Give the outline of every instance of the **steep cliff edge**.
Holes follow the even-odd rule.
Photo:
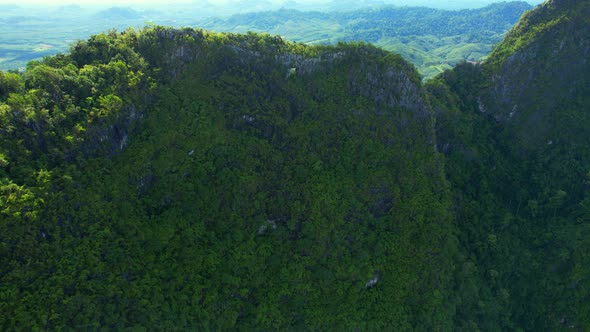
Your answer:
[[[526,13],[486,62],[480,65],[462,64],[428,84],[432,104],[437,117],[438,148],[447,156],[446,172],[454,192],[455,216],[460,232],[459,238],[464,256],[458,260],[457,293],[461,301],[457,308],[455,325],[466,329],[545,330],[586,330],[590,325],[588,301],[588,257],[585,253],[590,246],[588,173],[590,162],[590,65],[588,58],[590,47],[590,3],[586,1],[549,1]]]
[[[514,128],[518,144],[521,148],[533,150],[550,143],[559,144],[558,139],[568,137],[572,140],[580,139],[579,134],[586,129],[582,127],[578,116],[583,116],[579,109],[587,105],[590,92],[590,4],[586,1],[548,1],[537,9],[526,14],[491,55],[489,60],[484,63],[485,86],[481,98],[481,107],[499,120]]]

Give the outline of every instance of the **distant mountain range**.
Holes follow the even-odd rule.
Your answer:
[[[101,11],[94,15],[95,18],[115,21],[118,20],[128,20],[139,19],[143,16],[140,13],[129,7],[113,7],[106,10]]]
[[[414,63],[425,77],[432,77],[462,60],[481,61],[488,55],[494,45],[500,42],[505,34],[518,20],[521,15],[532,7],[525,2],[504,2],[477,9],[454,11],[421,7],[394,7],[390,6],[346,12],[304,12],[286,9],[235,15],[227,18],[215,18],[198,21],[196,25],[213,31],[240,32],[254,31],[280,35],[289,40],[314,44],[328,44],[343,41],[360,41],[373,43],[386,49],[402,54],[405,58]]]
[[[501,39],[522,13],[532,7],[524,2],[501,3],[478,9],[455,11],[428,8],[383,6],[381,1],[361,1],[347,7],[339,2],[332,8],[340,11],[302,11],[284,8],[273,11],[268,10],[277,7],[276,3],[258,3],[260,12],[236,15],[228,17],[202,18],[219,12],[221,8],[202,1],[189,5],[172,4],[143,10],[119,6],[97,11],[89,7],[77,6],[63,6],[48,12],[40,8],[28,10],[20,9],[0,20],[0,33],[3,37],[0,41],[0,68],[7,69],[23,68],[29,60],[38,59],[44,56],[67,51],[74,40],[87,38],[92,34],[113,28],[121,30],[131,27],[140,28],[147,23],[180,26],[196,26],[216,31],[239,32],[255,31],[279,35],[289,40],[313,44],[328,44],[343,41],[361,41],[373,43],[388,50],[397,52],[416,65],[423,76],[429,78],[463,60],[481,61]],[[251,8],[252,2],[232,3],[232,7],[220,12],[230,13]],[[283,2],[285,6],[302,7],[294,2]],[[317,8],[308,3],[302,8]],[[351,11],[356,5],[365,8]],[[324,9],[332,5],[323,3]]]

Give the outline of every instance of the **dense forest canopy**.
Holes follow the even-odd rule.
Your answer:
[[[23,72],[0,72],[0,330],[28,329],[365,330],[518,331],[585,330],[590,327],[589,287],[590,203],[589,97],[590,3],[570,0],[551,0],[524,16],[485,62],[478,64],[464,62],[423,84],[417,69],[399,55],[364,43],[342,43],[332,46],[309,46],[266,34],[234,34],[157,26],[98,34],[72,45],[70,52],[30,62]]]
[[[75,45],[70,54],[30,63],[18,86],[9,85],[2,106],[2,230],[2,312],[4,329],[24,325],[36,328],[113,328],[134,327],[220,329],[237,327],[263,329],[351,327],[370,328],[453,325],[443,303],[450,276],[452,238],[448,190],[438,154],[433,154],[433,125],[416,70],[398,56],[361,43],[319,48],[287,43],[269,35],[232,35],[155,27],[142,30],[98,35]]]

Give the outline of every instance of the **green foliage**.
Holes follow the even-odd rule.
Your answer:
[[[0,101],[5,100],[9,94],[17,92],[21,90],[21,80],[18,74],[13,73],[9,72],[0,72]]]
[[[588,229],[584,210],[587,186],[584,182],[590,157],[588,129],[590,124],[585,111],[588,105],[588,66],[583,56],[588,44],[588,25],[584,25],[590,8],[587,2],[563,1],[549,1],[538,9],[527,14],[483,65],[462,64],[427,84],[437,119],[438,148],[446,154],[446,172],[453,189],[461,250],[465,255],[458,257],[457,265],[461,267],[456,278],[463,286],[454,294],[458,299],[455,325],[465,329],[538,330],[585,329],[589,326],[587,301],[588,295],[587,280],[581,275],[590,275],[587,257],[577,253],[589,244],[580,238]]]
[[[25,90],[11,94],[1,107],[0,210],[1,283],[0,326],[5,330],[19,326],[35,329],[300,329],[371,329],[452,328],[448,294],[455,248],[448,187],[440,166],[440,156],[432,152],[432,118],[425,107],[418,72],[400,57],[365,44],[340,44],[334,47],[314,47],[284,42],[281,38],[258,34],[237,35],[151,27],[141,31],[98,35],[73,47],[70,54],[30,64],[23,76]]]
[[[503,44],[484,65],[463,62],[422,86],[417,70],[402,57],[360,42],[313,47],[266,34],[239,35],[151,26],[139,31],[101,34],[73,46],[70,53],[30,63],[22,74],[0,73],[0,298],[0,329],[302,330],[532,330],[584,329],[590,325],[588,297],[590,190],[589,184],[590,136],[588,67],[582,54],[588,47],[585,7],[566,1],[550,1],[524,18],[530,20],[549,8],[561,19],[551,27],[529,28],[536,34],[504,57]]]
[[[555,41],[555,33],[560,30],[559,26],[567,25],[577,21],[578,24],[587,25],[589,8],[587,2],[581,1],[573,1],[567,0],[563,1],[555,0],[550,0],[535,10],[526,12],[514,27],[510,31],[499,45],[495,48],[488,64],[494,70],[499,70],[498,66],[506,62],[509,57],[535,43],[545,43],[541,38],[550,38]]]

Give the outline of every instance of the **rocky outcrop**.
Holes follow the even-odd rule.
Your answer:
[[[514,127],[519,142],[528,149],[548,141],[554,133],[555,123],[567,120],[559,114],[573,107],[572,103],[590,93],[590,66],[587,61],[590,50],[590,25],[587,18],[590,14],[590,6],[571,1],[549,1],[536,11],[526,15],[523,19],[508,36],[506,40],[484,65],[486,87],[481,94],[482,106],[501,123]]]

